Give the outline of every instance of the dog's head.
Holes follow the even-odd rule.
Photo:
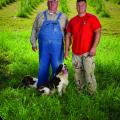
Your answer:
[[[60,64],[57,69],[56,74],[57,77],[58,75],[61,76],[68,76],[68,69],[66,65],[67,64]]]
[[[24,86],[29,87],[29,86],[34,84],[36,82],[33,78],[32,76],[28,75],[24,76],[24,77],[22,81],[22,86]]]

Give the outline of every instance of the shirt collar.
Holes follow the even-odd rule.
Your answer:
[[[48,9],[47,12],[49,15],[58,15],[58,11],[55,12],[57,13],[50,13],[50,11]]]

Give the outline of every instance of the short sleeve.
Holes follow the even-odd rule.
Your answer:
[[[100,28],[101,28],[101,24],[97,17],[96,16],[92,16],[91,20],[91,24],[93,31],[95,31]]]
[[[68,33],[72,33],[72,20],[70,20],[67,25],[66,30]]]

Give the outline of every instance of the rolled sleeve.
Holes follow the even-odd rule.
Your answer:
[[[68,22],[68,19],[65,14],[62,14],[61,18],[60,19],[60,24],[62,31],[64,31]]]
[[[31,42],[32,47],[36,47],[36,43],[37,37],[38,32],[42,24],[44,17],[42,16],[44,16],[42,12],[40,12],[37,16],[35,20],[33,25],[30,39],[30,44]]]

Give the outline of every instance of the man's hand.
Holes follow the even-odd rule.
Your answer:
[[[92,57],[96,55],[96,48],[91,48],[90,53],[89,51],[89,56]]]
[[[37,47],[32,47],[32,49],[35,53],[37,51]]]

